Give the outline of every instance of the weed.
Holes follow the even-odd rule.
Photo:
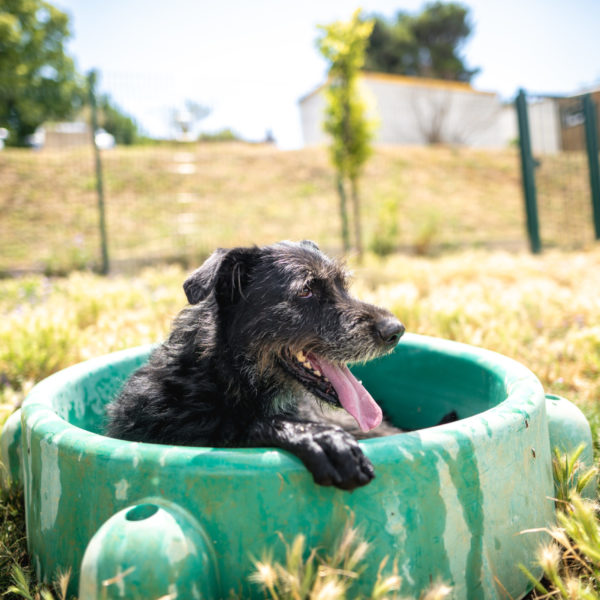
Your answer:
[[[523,565],[518,566],[530,580],[534,587],[532,598],[560,598],[566,600],[598,600],[600,596],[600,519],[597,502],[584,499],[580,495],[589,483],[595,479],[598,470],[595,466],[584,470],[578,458],[585,448],[581,446],[569,454],[561,454],[558,449],[554,449],[553,466],[554,481],[557,494],[556,502],[558,526],[546,530],[552,540],[538,550],[537,561],[544,574],[544,579],[540,581]]]
[[[552,459],[552,463],[556,497],[558,503],[567,503],[571,502],[574,496],[580,496],[584,490],[591,482],[595,481],[598,469],[595,467],[585,469],[579,458],[586,447],[582,444],[576,449],[570,453],[562,454],[558,448],[554,448],[554,455]]]
[[[302,534],[295,537],[292,543],[288,544],[281,538],[286,548],[286,558],[283,564],[272,559],[272,552],[267,552],[261,560],[254,560],[255,572],[250,575],[250,581],[260,586],[271,600],[339,600],[355,597],[352,593],[352,587],[357,582],[364,567],[364,561],[370,546],[362,537],[350,518],[342,534],[333,547],[333,554],[324,556],[316,549],[311,550],[306,558],[306,540]],[[396,598],[402,582],[394,563],[390,573],[383,575],[387,562],[387,557],[379,566],[377,577],[369,597],[373,600]]]
[[[557,514],[558,526],[547,530],[552,541],[538,550],[537,561],[543,570],[544,579],[540,582],[521,564],[520,569],[530,580],[534,587],[532,598],[560,598],[566,600],[598,600],[600,596],[600,519],[595,502],[583,499],[573,491],[569,503],[563,503]]]
[[[417,230],[414,239],[413,245],[415,253],[420,256],[425,256],[430,254],[433,245],[438,235],[440,228],[441,217],[439,213],[432,209],[425,214],[422,220],[417,227]]]
[[[381,202],[378,212],[377,220],[369,247],[369,249],[377,255],[383,257],[390,255],[397,249],[399,240],[399,200],[397,196],[389,196]]]

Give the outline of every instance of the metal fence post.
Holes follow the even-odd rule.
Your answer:
[[[588,158],[590,186],[594,226],[596,239],[600,241],[600,173],[598,157],[598,132],[596,114],[596,106],[590,94],[586,94],[583,98],[583,109],[585,120],[585,126],[586,146]]]
[[[88,85],[91,115],[91,126],[92,130],[91,135],[94,150],[96,177],[96,185],[98,200],[100,243],[101,257],[100,269],[100,273],[106,275],[109,271],[109,262],[105,210],[103,177],[102,164],[100,151],[96,143],[95,134],[98,128],[97,111],[95,88],[97,77],[97,73],[93,70],[88,73]]]
[[[518,94],[515,103],[517,113],[519,132],[519,139],[523,188],[525,201],[526,219],[526,224],[530,247],[532,253],[541,253],[541,243],[540,239],[535,179],[535,162],[532,155],[527,108],[527,101],[525,92],[521,89]]]

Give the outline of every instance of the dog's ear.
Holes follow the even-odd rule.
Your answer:
[[[244,298],[244,290],[249,282],[252,271],[258,262],[261,251],[257,246],[252,247],[241,247],[232,249],[227,252],[223,258],[217,273],[215,284],[215,295],[220,306],[224,306],[231,305],[237,302],[240,298]]]
[[[183,285],[184,291],[190,304],[196,304],[205,299],[213,289],[217,273],[223,259],[227,252],[225,249],[219,248],[208,257],[203,264],[190,275],[185,281]]]
[[[207,298],[213,290],[220,304],[231,303],[243,295],[243,290],[248,281],[249,275],[256,262],[259,252],[258,247],[240,248],[228,250],[218,249],[195,271],[187,278],[183,285],[186,296],[190,304],[196,304]]]
[[[318,246],[314,241],[305,239],[306,240],[299,241],[300,245],[304,246],[309,247],[314,250],[320,251],[319,247]]]

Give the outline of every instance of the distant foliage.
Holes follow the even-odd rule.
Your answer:
[[[412,15],[401,10],[391,22],[377,15],[374,19],[374,24],[366,52],[365,69],[389,73],[469,82],[479,69],[469,69],[460,55],[461,48],[472,32],[472,25],[469,18],[469,9],[458,3],[433,2],[426,5],[420,14]]]
[[[197,141],[204,142],[225,142],[242,141],[242,139],[236,132],[229,128],[225,128],[214,132],[205,132],[200,134]]]
[[[108,95],[103,95],[98,102],[99,118],[99,125],[109,133],[113,135],[117,144],[130,145],[138,143],[140,139],[140,136],[137,124],[133,118],[129,116],[121,109],[120,109]]]
[[[25,145],[28,137],[45,121],[66,119],[76,114],[84,103],[85,89],[82,79],[76,72],[73,60],[66,54],[64,46],[70,35],[67,15],[43,0],[11,0],[0,2],[0,127],[6,127],[10,133],[7,143],[11,145]]]

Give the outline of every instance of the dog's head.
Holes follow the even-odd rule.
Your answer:
[[[239,248],[217,250],[183,284],[190,305],[208,301],[216,303],[221,331],[221,341],[236,349],[251,367],[280,379],[293,380],[321,399],[335,406],[342,406],[355,417],[363,429],[371,429],[381,417],[381,412],[359,382],[351,374],[345,363],[363,361],[392,351],[404,332],[404,326],[387,310],[360,301],[349,294],[347,274],[339,263],[323,254],[313,242],[303,241],[298,243],[282,242],[271,246]]]

